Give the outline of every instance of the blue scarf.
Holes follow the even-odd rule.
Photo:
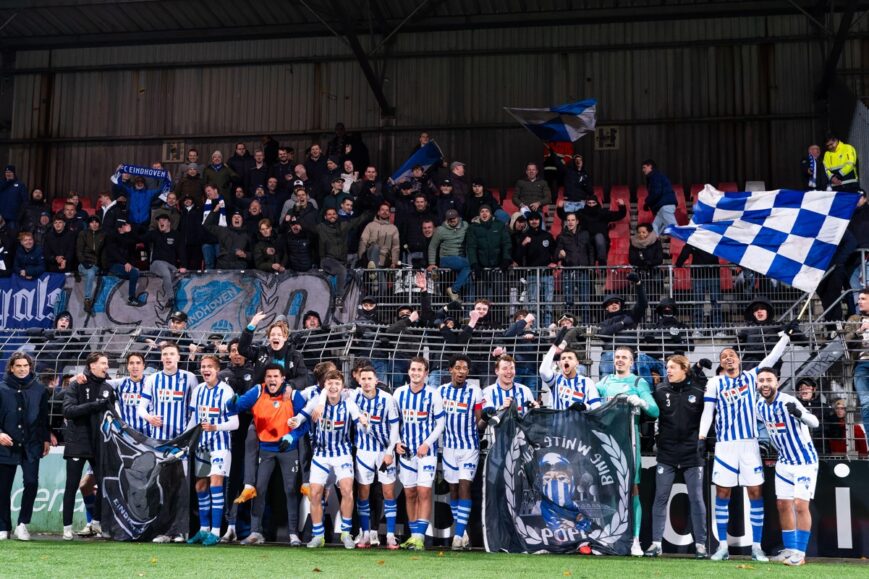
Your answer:
[[[217,200],[208,199],[207,198],[203,206],[203,224],[213,210],[215,200],[220,214],[219,221],[219,225],[226,228],[227,224],[225,204],[222,196],[218,196]]]
[[[809,179],[808,184],[810,188],[815,188],[817,185],[817,170],[816,161],[814,157],[810,155],[808,159],[809,163],[809,167],[811,172],[811,176]]]

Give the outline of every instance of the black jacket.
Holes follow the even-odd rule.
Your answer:
[[[186,264],[186,247],[182,235],[177,231],[170,231],[167,233],[163,233],[157,230],[149,230],[143,237],[143,241],[149,245],[150,249],[150,263],[157,261],[163,261],[175,266]]]
[[[115,229],[106,231],[106,240],[103,249],[103,265],[104,269],[108,269],[112,264],[119,264],[123,265],[129,262],[133,262],[132,254],[137,242],[136,238],[132,232],[123,234],[122,235]]]
[[[248,391],[254,384],[254,367],[250,362],[246,362],[241,366],[236,366],[230,365],[219,373],[220,380],[224,381],[230,386],[236,394],[241,395]]]
[[[78,384],[75,380],[71,381],[65,392],[63,403],[63,414],[66,421],[64,436],[65,443],[64,458],[98,458],[100,445],[98,437],[99,427],[103,414],[110,406],[113,396],[113,388],[107,383],[105,378],[98,378],[86,369],[84,373],[87,378],[86,384]]]
[[[265,366],[269,364],[274,360],[280,360],[284,368],[284,373],[287,379],[294,381],[295,387],[304,386],[307,374],[303,358],[289,339],[280,351],[273,351],[269,344],[261,345],[253,345],[253,332],[245,328],[240,337],[238,347],[238,352],[253,364],[254,372],[254,383],[259,384],[263,382],[265,371]]]
[[[519,239],[519,246],[517,255],[519,258],[518,262],[520,266],[527,267],[547,267],[550,263],[554,261],[555,249],[555,243],[550,233],[541,229],[533,229],[529,227]],[[529,243],[523,245],[524,239],[530,239]]]
[[[567,167],[564,180],[565,190],[564,200],[576,202],[583,201],[589,196],[594,194],[593,184],[590,176],[584,168],[577,170],[575,164],[572,164]]]
[[[13,442],[13,447],[0,446],[0,464],[7,465],[21,464],[22,459],[34,460],[42,457],[44,443],[50,440],[49,428],[48,393],[44,385],[40,383],[32,372],[26,379],[19,380],[8,372],[0,384],[0,432],[9,435]]]
[[[691,374],[690,369],[686,381],[679,383],[671,383],[665,379],[652,394],[660,411],[658,419],[657,454],[658,463],[681,468],[699,466],[704,463],[698,451],[699,428],[704,406],[705,384],[700,385],[701,380]]]
[[[65,227],[59,235],[53,228],[48,231],[43,241],[43,247],[46,266],[46,271],[51,272],[69,273],[76,270],[76,247],[77,235]],[[62,255],[66,260],[66,269],[60,270],[55,258]]]
[[[605,344],[610,345],[614,348],[620,345],[636,346],[636,337],[633,332],[627,335],[618,336],[626,331],[635,329],[643,320],[649,302],[642,283],[636,286],[637,301],[631,310],[626,310],[624,306],[618,311],[614,313],[607,313],[599,326],[598,335],[604,340]]]
[[[590,266],[594,265],[594,249],[587,231],[578,228],[573,233],[565,227],[562,231],[557,240],[555,250],[555,257],[564,267],[583,266]],[[563,250],[566,255],[562,258],[559,253]]]

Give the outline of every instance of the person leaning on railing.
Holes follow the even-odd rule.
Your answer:
[[[869,286],[859,292],[857,306],[858,313],[848,318],[845,328],[845,339],[854,364],[854,388],[860,401],[863,425],[864,431],[869,432]]]

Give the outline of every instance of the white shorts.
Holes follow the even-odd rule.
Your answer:
[[[789,500],[798,499],[809,501],[814,497],[818,474],[818,464],[804,465],[789,465],[778,462],[775,467],[775,487],[777,499],[784,499]]]
[[[218,475],[228,477],[231,469],[231,452],[228,450],[216,450],[212,451],[196,450],[194,457],[194,474],[196,478],[204,478]]]
[[[457,484],[461,480],[473,481],[474,480],[479,460],[479,450],[475,449],[456,449],[444,448],[442,453],[443,475],[445,480],[450,484]]]
[[[399,458],[399,478],[403,487],[411,488],[419,486],[428,487],[432,487],[435,478],[437,465],[437,455],[431,454],[419,459],[415,454],[410,458],[403,457]]]
[[[346,455],[334,457],[323,457],[315,455],[312,459],[310,474],[310,484],[316,484],[324,486],[331,486],[334,482],[353,477],[353,460],[350,455]]]
[[[738,486],[748,487],[762,485],[764,481],[763,464],[761,459],[757,440],[753,439],[726,441],[717,442],[715,446],[712,482],[717,486],[732,488]]]
[[[384,469],[380,470],[385,454],[384,450],[379,452],[362,450],[357,450],[355,458],[355,479],[358,484],[369,485],[373,484],[376,477],[381,484],[393,484],[396,479],[397,469],[395,461]]]

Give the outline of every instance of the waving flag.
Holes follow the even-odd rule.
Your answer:
[[[680,239],[695,247],[739,265],[810,293],[816,290],[833,256],[859,200],[859,193],[840,192],[781,190],[753,192],[723,192],[707,185],[699,194],[691,224],[683,227],[668,226],[663,233]]]
[[[394,183],[398,183],[402,180],[411,176],[413,167],[418,165],[423,167],[425,172],[433,165],[440,162],[443,158],[443,154],[434,140],[432,140],[412,154],[399,168],[392,176],[391,178]]]
[[[512,116],[528,130],[545,142],[563,142],[572,143],[578,140],[587,133],[594,130],[596,119],[596,99],[587,99],[581,101],[552,107],[548,109],[526,108],[515,108],[505,107],[505,111]]]

